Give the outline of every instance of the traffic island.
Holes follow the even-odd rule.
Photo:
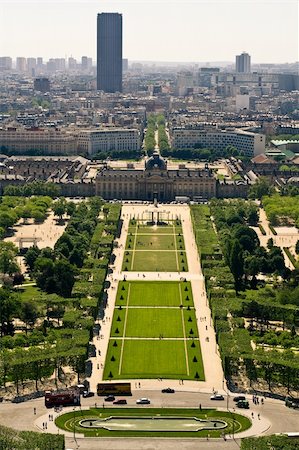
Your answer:
[[[72,411],[61,415],[56,418],[55,423],[57,427],[65,431],[73,434],[77,433],[86,437],[178,437],[201,438],[205,437],[214,438],[224,437],[224,435],[232,435],[248,430],[252,424],[249,418],[239,414],[211,409],[160,408],[145,408],[141,410],[140,408],[104,408],[91,408],[88,410]]]

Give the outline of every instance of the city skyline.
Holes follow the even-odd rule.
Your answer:
[[[104,0],[100,5],[95,1],[79,2],[65,1],[61,4],[46,1],[34,2],[2,2],[0,8],[0,55],[10,56],[14,59],[18,56],[42,56],[46,59],[53,57],[73,57],[78,58],[82,55],[90,55],[96,61],[96,17],[99,12],[118,12],[124,16],[123,55],[131,61],[182,62],[227,61],[233,63],[236,55],[246,50],[252,57],[252,64],[265,63],[292,63],[298,60],[298,3],[290,0],[284,2],[272,0],[262,2],[244,1],[239,2],[222,0],[207,2],[203,1],[173,2],[166,0],[160,3],[147,1],[111,2]],[[12,36],[21,36],[23,39],[12,39]]]

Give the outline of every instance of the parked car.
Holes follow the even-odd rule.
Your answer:
[[[95,395],[94,392],[88,391],[84,391],[83,393],[83,397],[86,398],[93,397]]]
[[[141,398],[137,400],[136,403],[137,404],[150,404],[150,400],[147,398]]]
[[[113,401],[113,404],[118,405],[120,405],[127,404],[127,400],[125,399],[120,399]]]
[[[238,408],[249,409],[249,402],[246,400],[242,400],[238,401],[236,405],[237,405]]]
[[[233,398],[234,403],[235,402],[244,401],[246,400],[246,397],[243,395],[239,395],[241,396],[237,396]]]
[[[115,401],[115,397],[112,395],[108,395],[108,396],[104,398],[104,401],[110,402],[114,402]]]
[[[224,400],[224,396],[220,394],[215,394],[211,396],[210,399],[211,400]]]
[[[171,388],[165,388],[164,390],[163,388],[161,392],[164,393],[175,393],[175,390]]]

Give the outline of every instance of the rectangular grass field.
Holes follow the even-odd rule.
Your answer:
[[[191,286],[190,282],[170,282],[122,281],[119,285],[111,329],[111,334],[104,369],[104,379],[115,379],[160,378],[204,380],[204,374]]]
[[[129,227],[124,258],[122,268],[123,271],[154,271],[161,272],[166,271],[175,272],[188,271],[187,256],[185,250],[184,240],[181,226],[174,223],[170,225],[160,226],[132,225]]]

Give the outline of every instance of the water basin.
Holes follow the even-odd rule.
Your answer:
[[[111,431],[133,431],[174,432],[198,432],[204,430],[217,430],[227,428],[227,423],[221,420],[204,420],[194,417],[149,416],[111,416],[104,419],[85,419],[80,421],[81,426],[88,429],[101,428]]]

